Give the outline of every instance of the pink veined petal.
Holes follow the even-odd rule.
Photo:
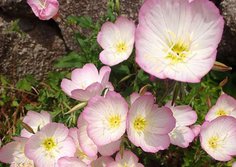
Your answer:
[[[19,151],[21,146],[19,142],[15,141],[14,141],[12,142],[11,142],[3,146],[0,150],[0,161],[4,163],[10,163],[14,162],[14,153]]]
[[[192,130],[196,138],[199,134],[201,129],[201,125],[197,125],[199,124],[195,125],[194,125],[190,127]]]
[[[83,68],[76,69],[72,71],[71,79],[74,83],[78,84],[80,89],[84,89],[90,85],[91,84],[95,82],[100,82],[99,80],[98,71],[95,65],[91,63],[87,64],[86,63],[83,67]]]
[[[133,162],[138,163],[138,158],[133,152],[126,150],[123,152],[123,156],[122,159],[120,153],[117,153],[116,157],[115,158],[116,161],[119,161],[123,159],[123,160],[128,161],[131,159]]]
[[[59,159],[58,162],[58,167],[87,167],[87,165],[83,162],[77,158],[73,157],[63,157]]]
[[[167,107],[169,107],[173,113],[173,115],[176,120],[177,125],[180,126],[187,126],[191,125],[195,123],[197,119],[197,115],[195,111],[189,106],[187,105],[175,106],[171,106],[167,105]]]
[[[80,89],[76,89],[71,92],[71,97],[80,101],[87,101],[94,96],[98,95],[102,95],[101,94],[103,90],[103,88],[101,84],[97,82],[95,83],[94,83],[89,86],[84,90]]]
[[[107,88],[112,91],[114,90],[114,88],[112,84],[112,83],[109,82],[110,73],[111,71],[110,67],[106,66],[103,66],[100,70],[99,75],[101,82],[101,83],[103,87],[103,88]]]
[[[115,23],[115,24],[119,30],[121,38],[125,41],[130,45],[133,45],[134,43],[135,26],[134,22],[127,19],[126,17],[121,16],[119,17],[118,17]]]
[[[74,142],[72,138],[71,137],[67,137],[66,139],[58,144],[59,149],[60,147],[60,153],[61,151],[60,157],[66,156],[73,157],[76,151],[76,147]]]
[[[98,146],[98,152],[103,156],[110,156],[112,155],[120,149],[121,140],[117,140],[119,141],[115,141],[103,146]]]
[[[102,156],[100,157],[96,160],[91,163],[91,166],[94,167],[108,167],[106,166],[114,161],[115,160],[111,157],[106,156]]]
[[[101,30],[98,35],[97,37],[97,41],[101,46],[103,49],[107,48],[112,47],[112,45],[116,42],[118,38],[116,37],[119,35],[119,31],[117,27],[112,23],[111,22],[107,22],[103,24]],[[114,35],[111,35],[112,34]]]
[[[160,150],[164,150],[168,148],[170,144],[170,139],[168,135],[162,135],[147,133],[144,135],[144,139],[145,140],[141,141],[141,145],[140,147],[146,152],[156,153],[157,152]]]
[[[44,134],[48,136],[56,136],[57,140],[57,141],[61,141],[65,140],[65,139],[68,135],[69,131],[67,127],[63,124],[59,123],[50,123],[48,124],[41,129],[41,131],[44,131]]]
[[[85,122],[83,127],[82,125],[78,130],[78,137],[81,148],[87,155],[92,157],[97,155],[98,149],[96,145],[94,143],[89,137],[87,133],[87,125],[85,121],[86,120],[82,120]]]
[[[79,89],[78,85],[77,85],[73,82],[67,79],[63,79],[61,83],[61,87],[64,92],[69,96],[71,96],[71,92],[76,89]]]
[[[176,122],[175,118],[174,118],[172,113],[170,109],[166,107],[163,107],[159,108],[156,106],[154,106],[152,110],[153,110],[147,117],[147,118],[149,125],[147,128],[147,131],[151,133],[158,134],[166,134],[170,132],[174,129]]]
[[[99,58],[102,63],[107,65],[112,66],[116,65],[125,60],[127,60],[132,52],[132,48],[129,47],[127,50],[127,52],[123,53],[117,53],[111,50],[104,50],[99,54]]]
[[[195,136],[192,130],[188,127],[182,126],[178,126],[180,127],[177,127],[169,134],[171,143],[172,144],[176,145],[180,147],[185,148],[189,146],[189,142],[190,144],[193,140]]]

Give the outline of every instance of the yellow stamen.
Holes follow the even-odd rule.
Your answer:
[[[216,114],[218,116],[223,116],[227,115],[227,112],[221,109],[217,111]]]
[[[175,64],[177,63],[184,62],[184,61],[188,55],[189,53],[189,45],[182,40],[177,41],[179,42],[173,43],[172,42],[169,44],[169,48],[170,47],[167,55],[166,58],[171,60],[171,64]]]
[[[138,117],[134,120],[134,121],[133,125],[135,129],[135,130],[139,131],[143,131],[147,125],[147,122],[145,118],[140,116]]]
[[[214,150],[218,148],[219,146],[219,142],[220,140],[218,136],[215,136],[211,137],[208,141],[208,146],[212,149]]]
[[[121,119],[119,115],[114,115],[110,117],[109,120],[109,124],[111,128],[118,128],[120,126],[121,120]]]
[[[45,150],[50,151],[55,148],[57,144],[56,143],[55,139],[53,138],[46,138],[43,142],[42,144],[45,149]]]
[[[116,51],[119,53],[122,53],[127,51],[127,47],[126,43],[122,41],[122,42],[117,43],[116,47]]]

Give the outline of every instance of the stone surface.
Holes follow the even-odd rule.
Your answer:
[[[14,25],[11,18],[6,18],[0,14],[0,74],[6,75],[15,81],[21,78],[27,74],[32,74],[36,76],[36,78],[41,79],[50,71],[53,70],[53,62],[57,57],[61,56],[66,53],[64,42],[60,37],[60,36],[50,22],[44,22],[36,20],[32,20],[27,18],[19,18],[19,29],[13,30]],[[20,32],[14,32],[18,30]]]
[[[225,21],[225,25],[224,30],[223,37],[218,50],[218,60],[227,64],[235,68],[236,68],[236,0],[223,0],[220,4],[220,8]]]

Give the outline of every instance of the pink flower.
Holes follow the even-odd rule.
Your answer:
[[[234,117],[228,116],[222,116],[217,118],[210,122],[204,123],[204,124],[201,129],[200,134],[200,139],[202,148],[207,152],[210,156],[219,161],[228,161],[232,159],[232,156],[236,155],[236,143],[235,145],[236,137],[236,120]]]
[[[108,88],[113,91],[113,85],[109,82],[109,78],[111,70],[109,66],[104,66],[101,68],[99,74],[97,69],[94,64],[87,64],[82,67],[84,68],[79,68],[72,71],[71,78],[71,80],[65,79],[62,80],[61,85],[62,90],[70,97],[80,101],[87,101],[92,97],[96,95],[101,95],[102,91],[106,88]]]
[[[95,144],[101,146],[101,145],[105,145],[115,141],[119,140],[124,133],[125,133],[126,125],[126,120],[128,109],[128,105],[124,98],[119,94],[115,92],[108,92],[105,97],[97,96],[93,97],[88,103],[83,112],[84,119],[88,122],[88,126],[87,128],[89,137],[93,140]]]
[[[107,167],[118,167],[122,166],[126,167],[124,166],[131,167],[145,167],[140,163],[138,163],[138,158],[135,154],[130,151],[125,150],[123,154],[123,157],[121,157],[120,153],[117,154],[115,160],[115,162],[111,162]]]
[[[57,0],[27,0],[27,2],[33,11],[34,13],[39,19],[44,20],[48,20],[54,17],[58,12],[59,8],[59,4]]]
[[[236,100],[232,97],[226,94],[222,94],[218,99],[215,105],[210,109],[205,118],[206,121],[211,121],[216,118],[220,116],[231,116],[236,118]]]
[[[77,124],[78,130],[78,138],[77,136],[78,141],[80,146],[84,153],[86,155],[89,157],[93,157],[97,155],[98,151],[99,151],[100,154],[104,156],[110,156],[115,153],[115,152],[119,150],[120,146],[121,140],[115,141],[105,145],[99,146],[95,145],[95,144],[88,135],[87,130],[88,123],[83,118],[83,113],[79,116]],[[76,138],[75,136],[74,138]]]
[[[58,167],[87,167],[87,165],[83,162],[77,158],[73,157],[63,157],[59,159],[58,162]]]
[[[159,108],[154,102],[154,97],[151,95],[145,95],[138,98],[131,106],[130,110],[128,114],[127,123],[127,132],[129,140],[135,145],[141,147],[145,151],[154,153],[160,150],[163,150],[169,147],[170,141],[168,134],[175,126],[175,120],[172,113],[170,109],[166,107]]]
[[[81,142],[79,140],[79,133],[80,133],[79,129],[75,128],[71,128],[70,130],[69,128],[69,136],[72,137],[73,140],[75,144],[76,151],[74,155],[74,157],[78,158],[80,160],[86,164],[89,165],[92,161],[97,159],[97,154],[91,156],[86,153],[81,147],[81,145],[83,142],[87,143],[87,141],[86,140]],[[90,149],[92,148],[93,150],[93,146],[91,146],[87,145],[89,150],[90,147]]]
[[[222,36],[224,24],[223,18],[220,14],[218,8],[213,3],[208,0],[195,0],[190,2],[187,0],[146,0],[139,13],[139,24],[137,28],[135,36],[136,56],[136,61],[142,69],[150,74],[162,79],[168,78],[184,82],[200,82],[201,78],[210,71],[215,61],[216,55],[216,50]]]
[[[134,41],[135,25],[133,22],[128,20],[127,18],[120,16],[116,21],[115,23],[107,22],[102,26],[101,30],[98,35],[97,40],[100,45],[104,50],[100,53],[99,58],[103,64],[110,65],[108,66],[113,66],[127,59],[128,59],[132,52],[133,48]]]
[[[171,104],[169,102],[166,106],[170,108],[173,113],[173,115],[176,120],[176,125],[174,129],[169,133],[171,144],[176,145],[180,147],[185,148],[189,146],[189,142],[190,143],[194,140],[195,136],[195,135],[191,128],[187,127],[195,123],[197,119],[197,115],[195,111],[189,106],[185,105],[177,106],[171,106]]]
[[[29,159],[25,156],[24,151],[25,144],[28,139],[27,138],[19,137],[15,137],[14,140],[16,141],[13,141],[7,144],[0,149],[0,160],[1,162],[11,164],[11,167],[17,167],[22,165],[23,166],[34,167],[34,165],[33,161]]]
[[[91,163],[91,167],[107,167],[107,165],[114,161],[113,158],[106,156],[102,156],[100,157],[96,160]]]
[[[53,122],[52,121],[51,115],[47,112],[45,111],[41,111],[40,113],[33,111],[28,111],[26,116],[24,117],[23,122],[30,126],[34,132],[35,133],[49,123]],[[21,134],[22,137],[30,138],[33,134],[29,132],[26,129],[22,129]]]
[[[25,146],[25,153],[28,158],[34,161],[35,165],[38,167],[53,166],[57,167],[58,163],[57,162],[59,158],[66,156],[70,157],[74,156],[75,151],[76,151],[74,142],[73,142],[72,138],[68,137],[69,129],[60,123],[49,123],[34,135],[29,138]]]

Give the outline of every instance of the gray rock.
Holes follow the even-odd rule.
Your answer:
[[[20,18],[19,23],[20,23],[19,32],[12,31],[12,20],[11,19],[4,19],[0,14],[0,60],[0,74],[8,75],[7,76],[15,81],[21,78],[27,74],[33,74],[37,79],[41,79],[50,71],[55,70],[53,67],[53,61],[57,58],[61,56],[66,53],[65,45],[59,34],[55,30],[48,22],[44,22],[36,20],[31,20],[27,18]],[[24,30],[25,32],[21,31]]]
[[[223,37],[219,46],[218,50],[218,54],[217,59],[222,62],[230,66],[236,67],[236,24],[236,0],[223,0],[220,4],[221,11],[225,21],[225,25],[224,30]]]

